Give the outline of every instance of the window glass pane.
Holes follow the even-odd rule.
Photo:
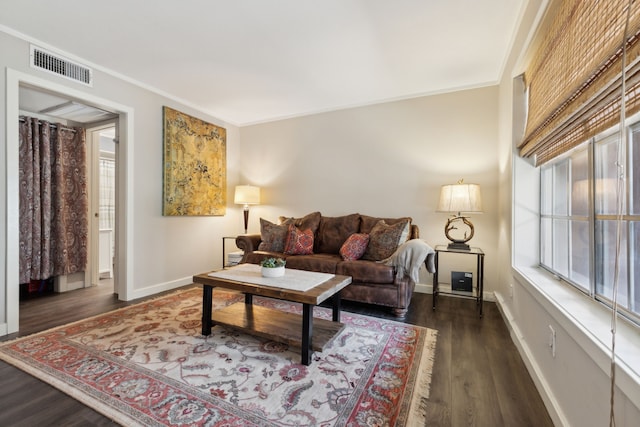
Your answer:
[[[544,166],[540,170],[540,264],[596,299],[608,304],[612,302],[616,277],[617,281],[617,301],[620,309],[640,325],[640,121],[632,127],[625,147],[620,146],[617,132],[599,141],[588,142],[565,158]],[[628,166],[624,169],[618,166],[619,150],[626,150]],[[626,181],[625,193],[618,195],[618,179],[623,172]],[[617,212],[620,200],[626,201],[625,211]],[[623,215],[624,221],[616,221],[619,213]]]
[[[596,223],[596,293],[604,297],[612,301],[616,262],[617,221],[605,220],[598,220]],[[621,226],[620,255],[618,259],[619,276],[618,285],[618,304],[622,307],[628,307],[627,270],[627,223],[622,221]]]
[[[571,269],[569,278],[582,288],[588,291],[590,288],[590,267],[589,225],[588,221],[571,221]]]
[[[631,213],[635,215],[640,215],[640,136],[640,128],[635,128],[632,134],[631,151],[630,156],[632,160],[631,165],[631,169],[629,173],[627,182],[630,187],[629,191],[631,195],[631,200],[630,204],[631,208]]]
[[[565,219],[553,219],[553,269],[562,276],[567,277],[569,276],[568,271],[569,246],[568,231],[568,221]]]
[[[617,159],[618,139],[617,138],[609,138],[597,144],[595,154],[596,173],[595,190],[595,196],[596,214],[603,214],[612,215],[616,214],[616,181],[618,174],[618,168],[616,165]]]
[[[552,235],[551,218],[543,218],[541,222],[541,263],[549,268],[553,268],[552,255]]]
[[[553,185],[554,189],[553,194],[553,215],[568,215],[568,193],[567,189],[568,175],[568,161],[564,161],[554,166],[554,181]]]
[[[546,167],[541,170],[541,214],[546,215],[553,214],[551,209],[552,203],[551,203],[553,192],[553,183],[552,179],[553,169],[552,167]]]
[[[588,170],[589,166],[588,161],[588,154],[587,149],[574,154],[571,158],[571,215],[584,216],[588,216],[588,205],[589,189]]]

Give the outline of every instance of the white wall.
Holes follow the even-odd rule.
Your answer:
[[[516,345],[556,425],[577,426],[603,426],[609,424],[610,355],[609,351],[608,310],[580,293],[560,283],[536,267],[539,260],[539,170],[531,165],[530,161],[519,158],[513,145],[521,139],[524,117],[522,85],[515,77],[522,72],[518,61],[525,53],[531,33],[547,1],[529,1],[523,13],[521,24],[500,87],[500,131],[499,156],[500,172],[499,279],[495,287],[496,299]],[[616,426],[636,426],[640,417],[640,385],[638,371],[640,336],[637,329],[624,323],[619,326],[617,373],[615,392]],[[550,326],[556,332],[556,351],[554,357],[549,347]]]
[[[129,250],[130,288],[128,299],[144,296],[191,282],[192,275],[222,266],[221,254],[222,236],[240,233],[242,229],[241,211],[233,202],[233,189],[239,175],[239,131],[236,127],[202,113],[191,107],[98,69],[94,69],[94,86],[87,87],[29,67],[29,43],[0,31],[0,64],[2,84],[0,88],[0,136],[3,147],[14,147],[17,153],[17,141],[7,139],[7,120],[17,123],[17,117],[7,117],[7,111],[17,110],[17,105],[7,105],[7,94],[17,92],[17,88],[7,87],[8,75],[25,75],[48,83],[65,93],[69,92],[80,98],[104,100],[126,106],[133,118],[133,129],[120,129],[128,139],[130,182],[128,229],[130,240],[126,246]],[[226,217],[162,217],[163,135],[162,108],[164,104],[227,129],[227,163],[228,207]],[[9,176],[0,173],[0,222],[3,226],[0,250],[0,332],[6,333],[7,315],[15,312],[5,299],[18,287],[17,276],[6,277],[7,271],[17,270],[17,266],[8,267],[6,259],[16,259],[17,242],[7,242],[7,229],[16,225],[7,222],[12,218],[6,212],[18,209],[13,206],[7,207],[7,188],[17,188],[17,166],[7,164],[7,151],[3,148],[0,152],[1,171],[9,170]],[[8,103],[16,103],[17,99],[10,99]],[[126,167],[127,163],[123,161],[120,166]],[[62,52],[67,58],[72,55]]]

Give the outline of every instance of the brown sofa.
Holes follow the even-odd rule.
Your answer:
[[[318,211],[301,218],[290,218],[280,217],[280,223],[276,225],[261,218],[261,234],[249,234],[237,236],[236,245],[245,252],[241,262],[259,264],[261,260],[270,257],[280,257],[286,259],[286,266],[289,268],[352,276],[352,283],[343,290],[341,295],[343,299],[390,307],[395,316],[401,318],[406,315],[416,283],[408,274],[398,274],[395,266],[386,264],[365,253],[363,257],[368,259],[345,260],[339,252],[346,240],[354,233],[363,233],[372,239],[379,234],[380,226],[394,226],[397,230],[400,226],[398,222],[409,223],[405,228],[406,234],[399,237],[406,240],[419,238],[419,227],[411,223],[411,218],[379,218],[358,214],[354,214],[337,217],[324,217]],[[265,246],[265,244],[274,240],[272,232],[276,231],[282,234],[293,223],[298,230],[310,230],[313,234],[313,254],[286,254],[281,245]],[[370,240],[367,249],[373,244]],[[381,220],[385,222],[380,225]]]

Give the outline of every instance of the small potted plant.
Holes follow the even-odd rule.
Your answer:
[[[261,273],[263,277],[280,277],[284,275],[285,271],[285,267],[286,261],[281,258],[270,257],[265,259],[260,262],[261,268]]]

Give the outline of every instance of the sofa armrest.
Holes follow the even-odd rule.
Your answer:
[[[245,234],[237,236],[235,241],[238,248],[242,250],[246,254],[258,250],[258,247],[261,241],[261,234]]]

